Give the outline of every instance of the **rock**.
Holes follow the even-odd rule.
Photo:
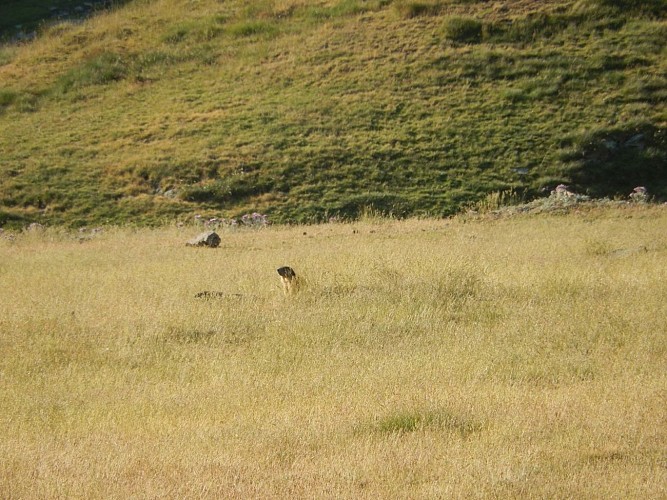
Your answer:
[[[563,184],[561,184],[556,187],[554,191],[551,192],[551,195],[556,197],[557,198],[570,198],[576,196],[575,193],[569,190],[569,187]]]
[[[213,248],[218,247],[221,241],[220,236],[216,233],[212,231],[208,231],[200,234],[196,237],[190,240],[186,244],[186,246],[192,246],[196,247],[207,246]]]
[[[632,201],[637,202],[644,203],[649,201],[649,194],[647,188],[643,186],[639,186],[634,188],[632,193],[630,193],[629,197]]]

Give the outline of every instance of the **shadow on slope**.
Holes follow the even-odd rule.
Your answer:
[[[635,186],[645,186],[653,196],[661,200],[667,199],[667,129],[648,123],[641,123],[630,126],[608,127],[599,128],[568,139],[561,151],[560,158],[567,167],[570,181],[574,190],[596,197],[627,196]]]
[[[125,4],[132,0],[0,0],[0,41],[7,41],[22,42],[31,40],[35,37],[38,29],[45,25],[66,21],[81,20],[101,11]]]

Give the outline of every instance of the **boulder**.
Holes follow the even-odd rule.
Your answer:
[[[186,243],[186,246],[202,247],[203,246],[214,248],[218,247],[221,241],[220,236],[216,233],[212,231],[208,231],[200,234]]]
[[[647,188],[643,186],[635,187],[632,193],[630,193],[629,197],[632,201],[637,202],[644,203],[650,200],[649,194]]]

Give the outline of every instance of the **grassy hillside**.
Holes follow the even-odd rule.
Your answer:
[[[313,2],[282,0],[252,2],[204,0],[136,0],[80,23],[66,23],[45,29],[32,44],[0,47],[0,224],[20,225],[33,221],[77,225],[105,222],[153,223],[194,214],[233,216],[255,211],[268,213],[273,222],[319,220],[338,215],[351,218],[370,208],[399,215],[448,215],[493,193],[513,191],[516,199],[538,196],[541,189],[565,182],[578,192],[596,196],[626,196],[636,185],[646,185],[659,200],[667,198],[667,25],[665,2],[591,0],[534,2],[344,0]]]
[[[226,230],[218,250],[184,247],[197,228],[125,229],[92,234],[51,229],[0,236],[0,498],[662,498],[667,484],[667,339],[665,335],[667,292],[667,209],[641,205],[614,211],[589,211],[568,217],[517,217],[503,220],[387,221]],[[290,301],[283,296],[275,268],[292,264],[307,286]],[[227,291],[227,297],[206,302],[193,298],[201,290]]]

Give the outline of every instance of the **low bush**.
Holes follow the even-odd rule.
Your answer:
[[[18,93],[12,90],[5,89],[0,91],[0,108],[8,106],[15,102],[18,95]]]
[[[481,41],[482,35],[483,23],[475,19],[464,17],[451,17],[446,20],[444,24],[444,34],[447,39],[457,42],[466,43],[472,43]]]

